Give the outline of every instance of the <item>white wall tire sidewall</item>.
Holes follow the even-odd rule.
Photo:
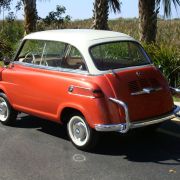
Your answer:
[[[5,105],[7,109],[7,113],[5,117],[2,116],[4,115],[0,115],[0,122],[6,122],[8,119],[10,114],[10,110],[7,102],[5,99],[5,97],[4,99],[1,95],[0,98],[0,103],[4,103],[4,105]]]
[[[68,133],[70,137],[72,142],[78,147],[82,147],[87,145],[89,141],[90,137],[90,130],[88,126],[84,120],[81,116],[72,116],[69,121],[67,125]],[[76,123],[79,122],[83,124],[86,135],[85,139],[82,141],[78,140],[74,134],[73,129],[73,127],[72,129],[74,123]]]

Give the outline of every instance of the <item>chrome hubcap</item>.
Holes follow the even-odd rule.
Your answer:
[[[86,124],[81,117],[77,116],[73,116],[75,117],[72,117],[68,124],[68,128],[69,134],[72,140],[76,145],[81,146],[82,146],[88,141],[89,137],[89,132],[88,128]]]
[[[78,123],[73,124],[73,133],[75,138],[81,141],[83,141],[86,137],[86,129],[82,122],[78,122]]]
[[[9,112],[7,103],[6,102],[3,98],[0,97],[0,121],[6,121],[8,117]]]

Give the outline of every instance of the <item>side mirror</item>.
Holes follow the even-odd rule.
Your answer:
[[[7,57],[4,57],[3,60],[5,66],[9,65],[11,61],[11,59]]]

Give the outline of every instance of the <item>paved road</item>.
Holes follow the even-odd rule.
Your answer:
[[[142,131],[133,131],[125,136],[118,134],[105,134],[101,142],[95,151],[89,153],[80,151],[73,147],[67,138],[66,131],[58,125],[30,116],[25,116],[18,121],[15,127],[8,127],[0,125],[0,180],[102,180],[121,180],[119,179],[128,180],[179,180],[180,176],[180,122],[169,122],[164,125],[155,133],[146,133]]]

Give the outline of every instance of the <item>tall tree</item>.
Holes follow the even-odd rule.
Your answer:
[[[10,2],[13,0],[0,0],[0,14],[1,12],[1,7],[5,9],[8,9],[10,6]]]
[[[0,15],[2,11],[3,15],[3,19],[2,30],[4,27],[4,10],[8,9],[9,11],[10,7],[10,2],[13,0],[0,0]]]
[[[177,9],[178,4],[179,6],[180,4],[180,0],[139,0],[139,25],[140,41],[143,41],[147,43],[155,42],[156,38],[157,30],[157,16],[159,12],[160,3],[162,2],[164,10],[164,14],[167,18],[168,17],[172,14],[171,13],[172,2]]]
[[[36,4],[36,0],[22,0],[24,6],[25,22],[24,20],[25,33],[28,34],[31,32],[34,32],[36,29],[37,13]]]
[[[121,4],[119,0],[95,0],[94,4],[93,15],[93,23],[92,28],[97,29],[106,30],[110,29],[108,27],[108,23],[109,9],[113,10],[114,13],[119,12],[120,12],[120,8]]]

